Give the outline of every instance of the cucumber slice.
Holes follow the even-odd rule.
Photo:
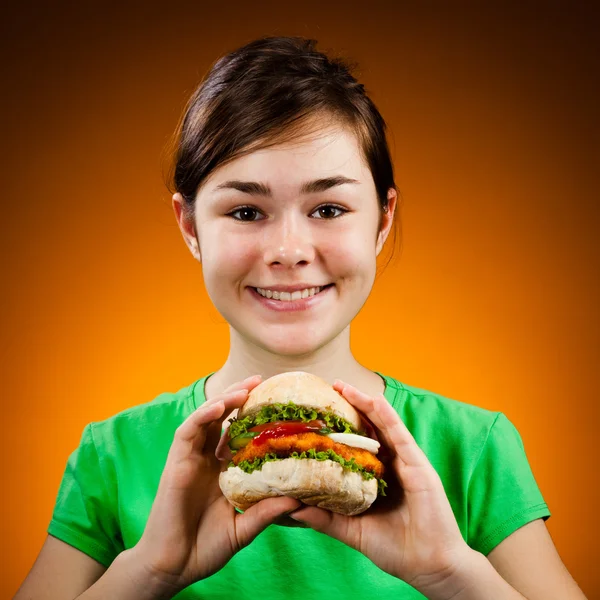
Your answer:
[[[238,450],[246,446],[252,439],[258,435],[258,432],[247,432],[237,436],[229,441],[229,446],[231,450]]]

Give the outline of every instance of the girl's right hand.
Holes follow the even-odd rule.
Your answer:
[[[224,566],[234,554],[248,544],[263,530],[281,516],[298,508],[301,504],[295,499],[284,497],[265,499],[240,515],[221,493],[218,481],[222,463],[215,456],[224,417],[244,404],[250,390],[260,383],[260,376],[256,375],[234,385],[205,403],[190,415],[176,431],[161,478],[156,496],[142,537],[131,552],[143,565],[149,577],[171,587],[174,593],[214,573]]]

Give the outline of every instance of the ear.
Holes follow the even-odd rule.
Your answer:
[[[391,229],[397,203],[397,191],[393,188],[389,188],[387,196],[387,210],[382,214],[381,221],[380,230],[378,234],[376,245],[376,255],[379,255],[383,247]]]
[[[187,206],[185,200],[180,193],[175,193],[172,198],[172,202],[173,208],[177,222],[185,242],[195,259],[201,262],[201,256],[194,218],[193,214]]]

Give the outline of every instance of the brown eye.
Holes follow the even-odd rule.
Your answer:
[[[244,221],[254,221],[259,219],[255,218],[260,214],[258,210],[252,207],[242,207],[227,214],[231,216],[237,220]]]
[[[312,214],[318,213],[318,215],[316,218],[329,220],[338,217],[347,212],[346,210],[334,205],[322,205],[315,210]]]

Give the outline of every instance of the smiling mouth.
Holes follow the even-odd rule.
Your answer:
[[[326,289],[334,285],[335,284],[328,284],[324,286],[319,286],[291,292],[282,292],[259,288],[253,288],[256,292],[267,299],[278,300],[284,302],[289,302],[307,298],[314,296]]]

